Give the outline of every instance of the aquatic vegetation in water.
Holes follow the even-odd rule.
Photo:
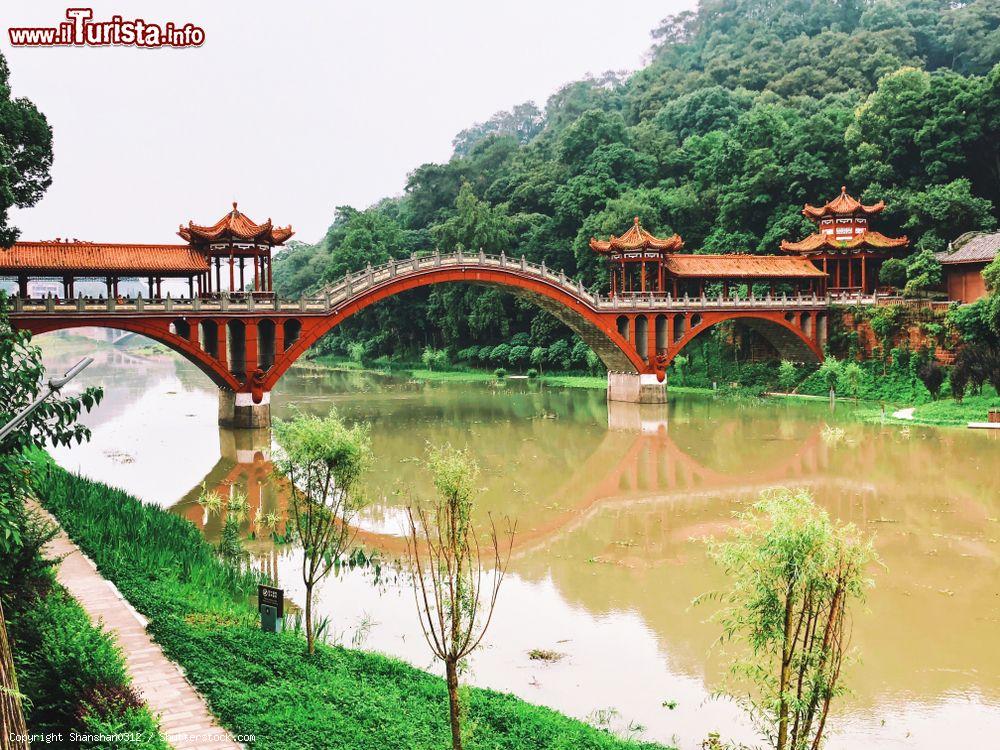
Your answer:
[[[823,442],[828,446],[832,446],[844,441],[847,432],[841,427],[825,424],[821,431],[820,435]]]
[[[528,656],[532,660],[542,661],[551,663],[559,661],[564,658],[565,654],[553,650],[536,648],[528,652]]]
[[[214,491],[207,490],[206,486],[203,482],[202,487],[202,491],[196,502],[200,505],[207,511],[211,513],[220,513],[223,504],[223,500],[220,494]]]

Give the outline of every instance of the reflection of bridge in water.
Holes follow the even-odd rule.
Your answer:
[[[543,499],[547,507],[554,507],[556,512],[538,523],[522,524],[515,540],[515,556],[522,555],[586,524],[598,511],[611,507],[647,506],[654,516],[668,507],[698,503],[721,495],[755,497],[761,490],[780,484],[804,484],[827,468],[827,454],[818,427],[792,451],[784,453],[775,463],[755,470],[730,473],[709,467],[678,446],[668,430],[668,405],[645,405],[609,402],[608,431],[593,453],[553,494]],[[286,532],[288,487],[275,473],[270,459],[271,431],[220,430],[221,457],[208,475],[175,506],[175,510],[199,526],[211,538],[221,532],[221,518],[205,512],[196,502],[203,486],[228,498],[236,486],[247,492],[249,507],[248,532],[257,514],[273,512],[280,518],[276,531],[282,535]],[[371,530],[362,523],[358,531],[358,542],[397,557],[405,554],[405,541],[401,535]],[[249,547],[256,552],[272,555],[271,542],[266,538],[251,541]],[[621,446],[623,432],[632,436],[624,451]]]

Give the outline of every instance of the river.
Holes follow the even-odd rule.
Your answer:
[[[428,443],[468,447],[484,468],[477,522],[490,514],[516,519],[518,529],[510,567],[485,644],[469,663],[468,682],[505,691],[617,731],[694,750],[713,729],[733,741],[758,741],[738,707],[713,695],[726,673],[727,656],[715,644],[720,628],[709,620],[711,607],[691,605],[694,598],[725,583],[705,553],[703,537],[724,533],[734,514],[770,486],[808,487],[830,514],[875,535],[882,566],[872,571],[877,585],[853,618],[853,644],[861,657],[845,671],[851,691],[834,709],[830,749],[992,747],[1000,733],[1000,442],[988,431],[853,424],[844,405],[832,414],[825,403],[739,403],[675,394],[663,408],[606,403],[600,391],[543,388],[534,382],[512,380],[503,385],[413,382],[384,376],[326,371],[303,366],[291,369],[272,394],[274,417],[337,410],[345,419],[371,423],[376,462],[365,483],[371,502],[360,522],[359,540],[389,562],[403,558],[404,509],[409,499],[429,497],[432,489],[423,461]],[[39,336],[49,366],[60,372],[84,353],[97,359],[79,380],[105,386],[105,401],[84,420],[94,431],[89,444],[52,451],[61,465],[122,488],[191,519],[214,541],[221,523],[194,501],[203,485],[227,492],[234,483],[249,492],[251,510],[283,511],[282,491],[270,476],[270,434],[221,431],[216,424],[217,392],[200,371],[178,357],[149,349],[124,350],[73,334]],[[435,671],[405,576],[351,571],[327,580],[319,590],[319,608],[334,640],[387,653]],[[303,600],[297,552],[261,539],[246,542],[253,560],[275,576],[293,602]],[[564,656],[555,662],[532,660],[531,649],[548,649]]]

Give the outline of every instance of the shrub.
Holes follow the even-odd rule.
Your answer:
[[[905,296],[918,296],[941,283],[941,264],[930,250],[924,249],[910,256],[906,261],[907,275],[907,280],[904,291]]]
[[[884,285],[897,289],[901,289],[905,286],[907,279],[907,271],[906,264],[900,259],[892,258],[885,261],[882,266],[879,273],[879,282]]]
[[[778,377],[781,385],[785,392],[791,392],[794,388],[798,378],[797,370],[795,364],[788,360],[782,360],[779,366]]]
[[[918,371],[918,377],[930,393],[933,399],[937,399],[945,378],[945,374],[943,368],[932,360],[922,364]]]
[[[361,364],[366,356],[367,352],[367,348],[365,342],[356,341],[348,344],[347,347],[348,358],[353,362]]]
[[[496,368],[493,372],[494,377],[498,379],[502,379],[507,377],[508,373],[506,369],[502,368]]]
[[[530,379],[534,379],[538,377],[539,373],[535,368],[529,368],[526,373],[527,377]]]

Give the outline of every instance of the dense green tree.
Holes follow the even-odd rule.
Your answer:
[[[51,183],[50,170],[53,158],[51,129],[45,117],[29,99],[12,97],[9,68],[6,59],[0,54],[0,247],[7,247],[18,239],[19,231],[9,224],[8,211],[14,207],[23,208],[33,206]]]
[[[635,215],[655,234],[681,233],[688,251],[774,253],[781,239],[802,237],[814,228],[801,214],[802,203],[827,201],[845,183],[861,200],[888,202],[877,227],[887,234],[906,234],[911,240],[912,293],[935,283],[930,256],[964,231],[996,227],[1000,190],[1000,14],[996,0],[702,0],[697,9],[668,18],[654,30],[649,64],[630,76],[612,73],[567,84],[550,97],[541,111],[529,102],[502,112],[457,134],[454,155],[446,164],[423,164],[410,174],[404,194],[361,211],[339,207],[327,235],[315,245],[290,247],[277,256],[275,281],[282,294],[308,293],[348,271],[436,247],[521,255],[581,279],[589,287],[607,289],[606,268],[588,247],[589,237],[623,233]],[[380,303],[347,322],[321,345],[344,351],[348,340],[363,339],[371,354],[406,353],[416,359],[425,346],[465,348],[472,342],[493,347],[519,332],[531,333],[531,345],[547,347],[564,338],[571,352],[576,340],[549,315],[503,293],[455,287],[416,290]]]

